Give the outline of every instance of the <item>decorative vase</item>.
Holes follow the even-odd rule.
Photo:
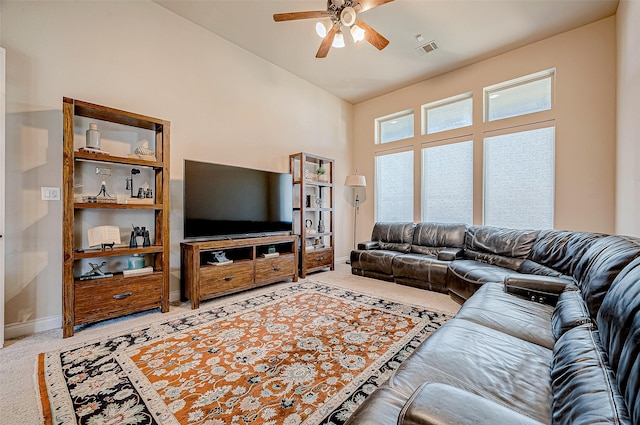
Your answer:
[[[101,146],[100,133],[97,128],[97,124],[93,123],[89,124],[89,128],[86,132],[86,147],[88,148],[100,150]]]

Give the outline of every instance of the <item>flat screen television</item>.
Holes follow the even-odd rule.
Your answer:
[[[184,237],[191,239],[219,239],[260,236],[278,234],[290,234],[292,230],[292,174],[282,173],[213,163],[184,160]]]

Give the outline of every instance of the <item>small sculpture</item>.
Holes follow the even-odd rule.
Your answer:
[[[106,272],[100,270],[108,264],[105,260],[101,264],[89,263],[92,268],[92,270],[80,276],[80,280],[99,279],[101,278],[112,277],[114,274]]]

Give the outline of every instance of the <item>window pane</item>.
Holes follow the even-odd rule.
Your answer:
[[[500,89],[488,90],[485,92],[488,116],[488,121],[491,121],[551,109],[551,82],[551,76],[549,76],[539,79]]]
[[[380,143],[386,143],[413,137],[414,135],[414,116],[413,111],[403,116],[396,116],[392,118],[382,119],[378,119]]]
[[[398,153],[379,156],[376,157],[376,177],[375,181],[376,207],[376,221],[384,221],[389,222],[400,221],[404,222],[413,221],[413,151],[407,151]]]
[[[422,221],[426,221],[471,224],[473,220],[473,141],[423,148],[423,184],[422,207]]]
[[[504,227],[541,229],[553,227],[554,189],[554,149],[555,127],[539,129],[486,138],[484,140],[484,224]]]
[[[447,130],[459,128],[472,125],[472,98],[465,99],[437,106],[430,107],[426,104],[427,134],[430,134]]]

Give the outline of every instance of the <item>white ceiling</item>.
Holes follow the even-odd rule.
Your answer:
[[[346,48],[332,48],[325,59],[314,58],[321,41],[315,33],[315,19],[274,23],[273,14],[284,12],[326,10],[326,0],[153,0],[158,4],[280,67],[354,104],[440,74],[615,14],[619,0],[397,0],[359,14],[359,18],[375,29],[390,41],[389,46],[380,52],[366,41],[354,44],[349,34],[345,31]],[[432,40],[437,43],[438,49],[422,56],[416,51],[417,47]],[[417,35],[423,35],[424,42],[416,41]]]

